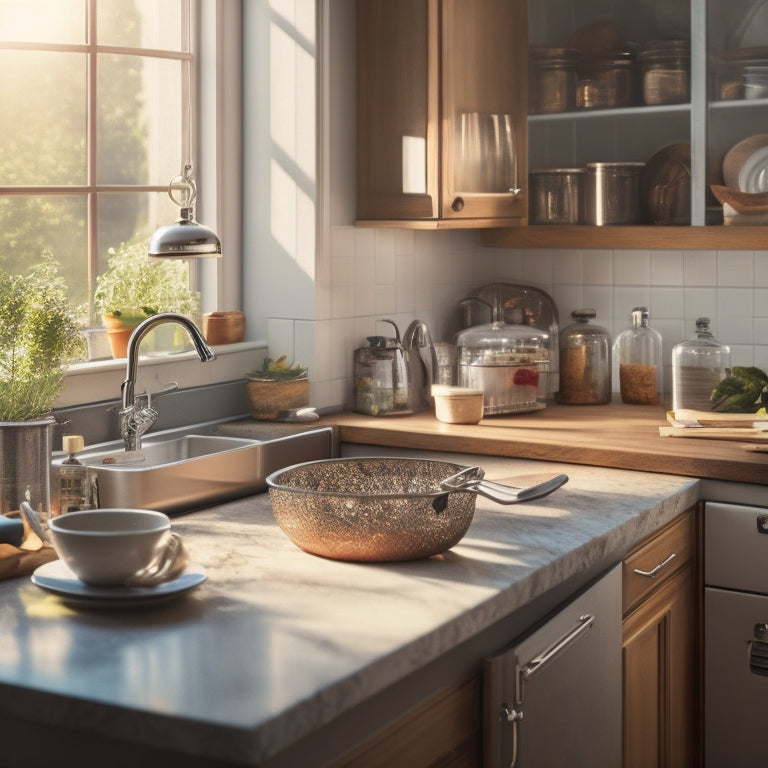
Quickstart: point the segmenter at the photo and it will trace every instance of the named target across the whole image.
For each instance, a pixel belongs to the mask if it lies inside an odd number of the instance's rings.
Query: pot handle
[[[501,504],[506,505],[534,500],[548,495],[562,486],[568,481],[568,476],[564,474],[559,474],[540,483],[522,488],[509,486],[484,479],[484,471],[479,467],[471,467],[461,470],[440,483],[441,490],[464,490],[471,491]]]

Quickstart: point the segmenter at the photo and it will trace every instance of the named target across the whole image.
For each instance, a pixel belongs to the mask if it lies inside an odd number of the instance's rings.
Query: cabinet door
[[[420,226],[494,226],[525,222],[527,214],[526,69],[526,1],[518,0],[362,0],[358,4],[358,221]]]
[[[624,768],[685,768],[694,764],[694,651],[693,572],[690,564],[666,581],[624,620],[623,629],[623,740]]]
[[[435,219],[438,215],[438,181],[437,0],[364,0],[358,3],[358,219]]]
[[[443,0],[441,18],[441,69],[442,181],[441,214],[443,218],[480,219],[498,217],[527,218],[527,150],[526,146],[527,80],[527,4],[518,0]]]

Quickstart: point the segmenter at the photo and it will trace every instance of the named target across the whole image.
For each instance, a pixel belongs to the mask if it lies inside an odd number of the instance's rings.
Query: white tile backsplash
[[[513,249],[482,248],[478,233],[469,230],[449,231],[372,229],[338,226],[331,231],[331,315],[328,322],[302,325],[302,337],[314,333],[313,405],[329,407],[351,404],[352,351],[365,343],[365,336],[387,330],[375,321],[386,316],[396,320],[402,334],[414,318],[428,323],[434,340],[450,340],[459,328],[458,302],[476,287],[497,280],[533,285],[550,293],[558,308],[561,329],[572,322],[570,312],[576,308],[595,308],[598,324],[607,328],[614,337],[629,325],[629,313],[634,306],[649,306],[652,326],[662,334],[666,390],[672,389],[669,365],[673,346],[693,334],[696,317],[709,316],[715,338],[731,346],[734,364],[768,367],[768,252],[717,251],[645,251]],[[297,349],[304,348],[298,325],[294,330]],[[322,306],[323,288],[318,286],[318,305]]]

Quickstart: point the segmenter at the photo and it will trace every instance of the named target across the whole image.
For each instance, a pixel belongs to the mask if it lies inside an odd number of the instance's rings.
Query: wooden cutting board
[[[768,432],[748,427],[737,428],[721,427],[670,427],[661,426],[658,433],[663,437],[701,438],[760,443],[768,443]]]

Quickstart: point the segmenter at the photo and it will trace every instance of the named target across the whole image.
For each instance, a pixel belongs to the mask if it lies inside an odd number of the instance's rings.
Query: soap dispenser
[[[84,441],[82,435],[64,435],[62,439],[63,449],[68,455],[59,468],[59,492],[60,514],[73,511],[92,509],[91,477],[88,468],[78,460],[76,454],[84,449]]]

